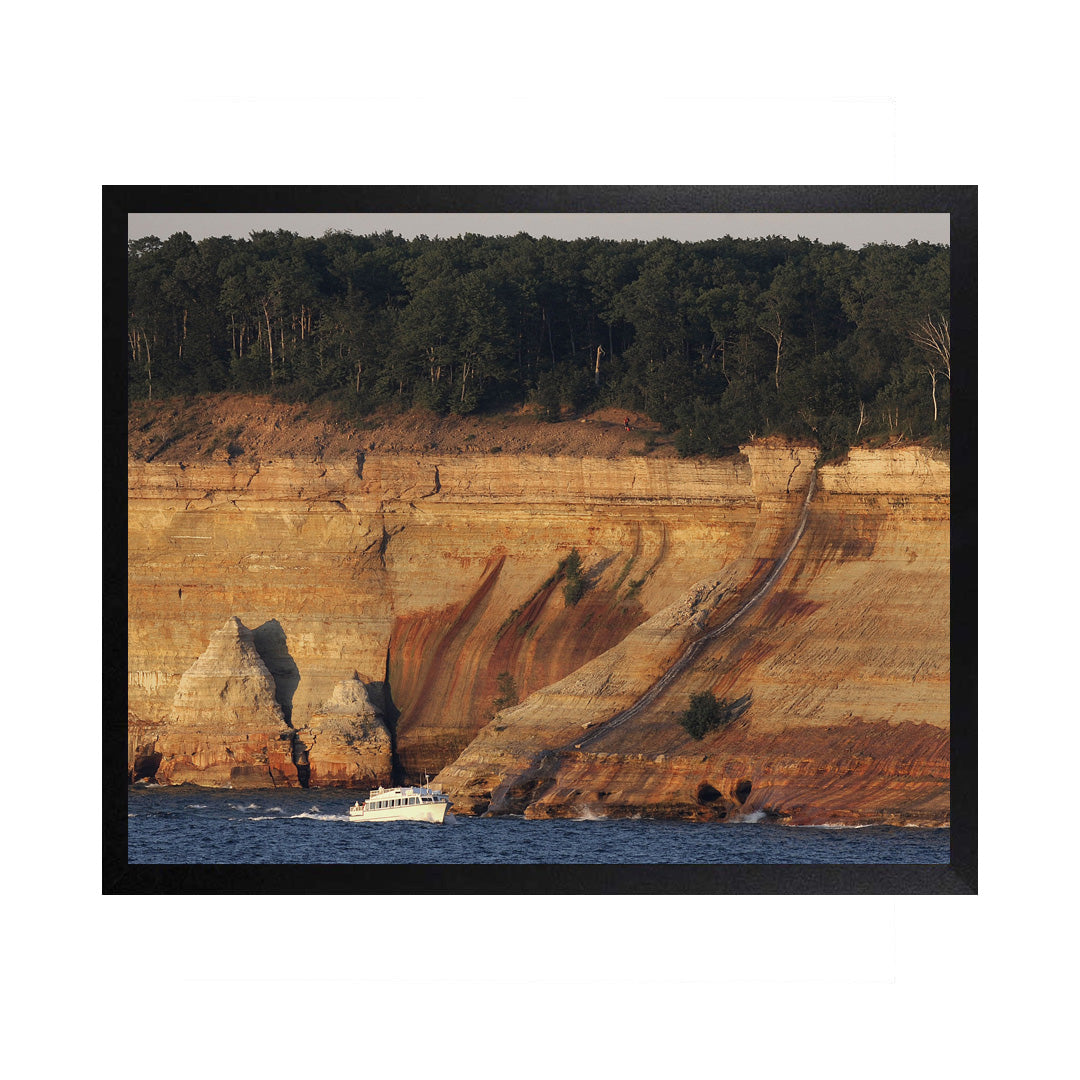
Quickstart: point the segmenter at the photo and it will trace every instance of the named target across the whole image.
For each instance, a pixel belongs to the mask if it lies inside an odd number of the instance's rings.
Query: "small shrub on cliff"
[[[561,400],[558,381],[554,373],[546,372],[539,376],[533,397],[538,407],[538,416],[541,421],[549,423],[555,423],[561,421]]]
[[[733,718],[732,703],[722,699],[718,700],[711,691],[691,695],[689,708],[677,718],[681,726],[694,740],[701,740],[706,734],[725,725]]]
[[[567,583],[564,587],[564,598],[567,605],[572,607],[576,605],[584,594],[586,590],[586,583],[580,579],[576,579]]]
[[[566,582],[563,591],[565,601],[568,606],[575,606],[587,590],[587,584],[581,573],[581,561],[579,553],[575,547],[566,558],[559,563],[559,571],[564,575]]]
[[[438,382],[420,380],[413,389],[413,405],[423,408],[429,409],[439,416],[444,416],[448,413],[450,404],[450,394],[448,381],[443,380]]]
[[[518,696],[513,676],[508,672],[504,671],[497,676],[497,687],[498,693],[493,702],[495,714],[518,703]]]

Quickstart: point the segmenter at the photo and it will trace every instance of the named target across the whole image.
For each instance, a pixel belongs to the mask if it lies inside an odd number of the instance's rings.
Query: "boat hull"
[[[412,821],[434,823],[444,823],[449,802],[436,802],[367,810],[351,808],[349,814],[350,820],[375,822],[394,821]]]

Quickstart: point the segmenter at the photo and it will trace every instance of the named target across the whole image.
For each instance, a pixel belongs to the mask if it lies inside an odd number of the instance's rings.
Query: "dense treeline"
[[[673,432],[683,453],[718,452],[753,437],[774,434],[815,439],[828,452],[886,433],[946,442],[949,430],[949,249],[927,243],[861,247],[777,238],[688,242],[535,239],[527,235],[406,240],[392,233],[363,236],[333,231],[317,239],[264,230],[241,240],[220,236],[196,242],[186,233],[129,242],[129,397],[145,399],[223,390],[272,391],[300,400],[333,394],[356,417],[387,404],[466,413],[533,401],[547,420],[606,403],[643,412]]]

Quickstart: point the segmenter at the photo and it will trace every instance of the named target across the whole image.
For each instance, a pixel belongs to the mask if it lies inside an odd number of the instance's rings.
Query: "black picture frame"
[[[969,894],[977,893],[977,237],[977,188],[973,186],[402,186],[107,186],[102,188],[103,289],[103,762],[103,894],[357,893],[550,894],[712,893],[717,894]],[[588,865],[349,866],[345,865],[134,865],[127,862],[126,686],[127,566],[123,537],[126,514],[126,385],[124,365],[110,359],[125,355],[127,214],[142,212],[230,212],[433,212],[946,213],[950,215],[953,341],[958,358],[952,382],[951,625],[951,853],[949,865],[780,865]]]

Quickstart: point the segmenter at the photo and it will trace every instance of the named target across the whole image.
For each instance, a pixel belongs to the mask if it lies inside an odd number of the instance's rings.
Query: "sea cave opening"
[[[701,803],[706,804],[710,804],[715,802],[721,798],[721,793],[709,783],[705,782],[699,786],[697,793],[697,800]]]

